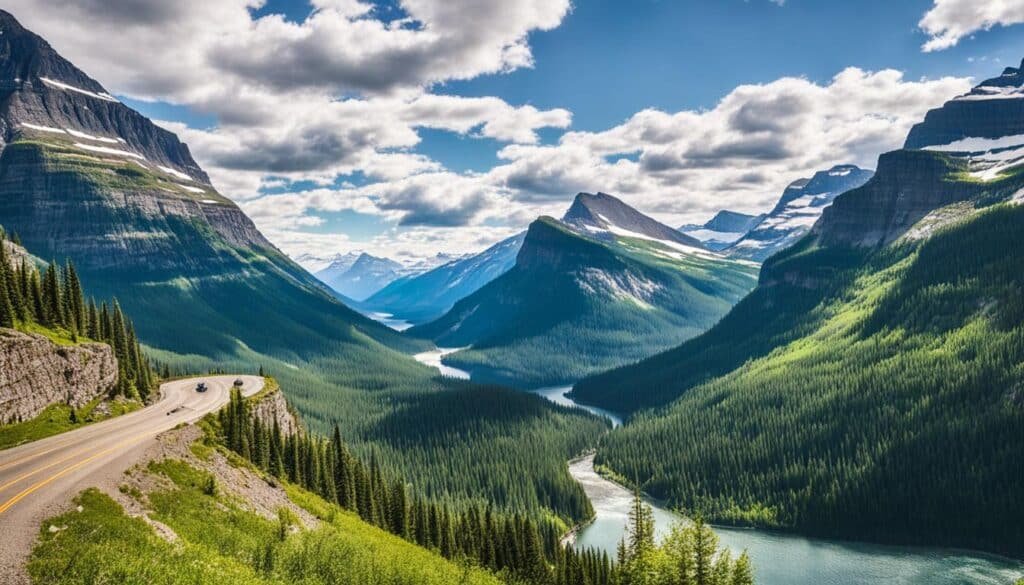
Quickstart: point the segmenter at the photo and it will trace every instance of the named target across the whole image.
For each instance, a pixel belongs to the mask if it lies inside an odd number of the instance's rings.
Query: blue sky
[[[249,0],[186,0],[173,4],[140,0],[98,15],[87,0],[69,0],[59,8],[15,0],[14,13],[131,105],[183,136],[221,190],[239,202],[273,240],[294,256],[326,256],[359,248],[403,259],[478,249],[523,227],[540,213],[559,214],[578,190],[608,190],[666,223],[697,220],[725,207],[754,212],[771,206],[786,183],[828,165],[849,162],[870,167],[879,153],[899,146],[908,128],[930,108],[1024,58],[1024,0],[1003,1],[1001,11],[970,0],[833,1],[807,0],[634,0],[516,0],[489,3],[436,0],[269,0],[253,11]]]

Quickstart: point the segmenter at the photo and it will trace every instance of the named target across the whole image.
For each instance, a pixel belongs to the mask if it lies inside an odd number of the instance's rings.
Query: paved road
[[[75,494],[88,487],[114,482],[152,442],[155,436],[180,424],[194,422],[228,402],[232,383],[240,377],[243,381],[243,395],[252,395],[263,387],[263,379],[256,376],[207,376],[169,382],[161,385],[161,399],[154,404],[135,412],[0,452],[0,584],[17,583],[24,581],[24,565],[43,520],[61,511]],[[205,381],[210,390],[202,394],[195,391],[198,381]]]

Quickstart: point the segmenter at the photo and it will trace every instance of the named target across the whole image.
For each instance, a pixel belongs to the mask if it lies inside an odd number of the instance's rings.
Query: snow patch
[[[211,199],[202,199],[201,202],[207,204],[214,204],[218,203],[218,201]]]
[[[849,175],[852,171],[852,169],[845,169],[841,170],[835,170],[828,172],[829,176],[840,177]]]
[[[110,102],[119,103],[119,101],[108,93],[99,93],[77,87],[61,82],[44,77],[40,77],[40,80],[44,82],[44,84],[60,89],[82,94],[97,99]]]
[[[192,177],[184,173],[172,168],[164,166],[158,165],[157,166],[160,170],[177,178],[188,181],[193,181]]]
[[[985,101],[1005,99],[1020,99],[1024,98],[1024,88],[1020,87],[1006,87],[978,86],[971,93],[956,97],[951,101]]]
[[[192,193],[205,193],[205,190],[198,188],[190,186],[182,185],[178,184],[177,186],[180,188]]]
[[[994,139],[990,138],[984,138],[972,137],[959,140],[943,145],[933,145],[924,147],[924,150],[947,152],[960,152],[973,153],[984,152],[1017,146],[1024,145],[1024,135],[1011,135]]]
[[[78,138],[101,142],[111,144],[118,144],[118,140],[111,138],[95,136],[76,130],[69,128],[65,128],[65,131],[72,136]]]
[[[58,128],[38,125],[27,123],[21,123],[20,126],[26,128],[38,131],[44,132],[61,134],[65,134],[65,130]]]
[[[81,149],[94,152],[119,156],[131,157],[136,159],[145,160],[143,156],[136,153],[123,150],[80,143],[75,143],[74,146]]]

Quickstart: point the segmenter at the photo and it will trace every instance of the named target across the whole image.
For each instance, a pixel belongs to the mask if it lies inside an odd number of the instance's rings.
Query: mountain
[[[2,72],[0,87],[0,223],[19,235],[30,252],[45,258],[72,258],[91,290],[100,297],[117,296],[128,313],[136,316],[139,337],[152,346],[178,353],[196,353],[212,357],[239,355],[239,347],[276,356],[301,353],[313,343],[378,344],[407,348],[409,344],[386,329],[335,302],[322,284],[272,246],[233,202],[218,194],[183,143],[110,95],[101,85],[54,52],[44,40],[21,27],[10,14],[0,13]]]
[[[1007,67],[1000,76],[982,82],[968,93],[945,103],[942,107],[929,111],[923,121],[912,128],[905,142],[904,149],[921,149],[929,146],[948,145],[969,138],[982,142],[1000,138],[1024,135],[1024,61],[1019,68]]]
[[[754,285],[756,266],[724,258],[690,243],[696,241],[633,210],[610,195],[579,194],[562,222],[545,216],[530,224],[512,269],[460,301],[443,317],[410,330],[411,335],[430,338],[440,345],[452,347],[473,346],[445,357],[445,363],[469,370],[474,378],[529,388],[570,382],[588,373],[633,361],[693,336],[711,326]]]
[[[721,210],[714,217],[704,224],[690,224],[682,226],[678,230],[686,235],[698,240],[708,249],[718,251],[725,249],[740,239],[765,218],[768,214],[752,215],[726,210]]]
[[[316,273],[317,278],[339,293],[357,301],[363,301],[374,293],[403,276],[406,271],[405,267],[397,262],[365,253],[357,254],[352,260],[353,252],[334,261],[330,265]]]
[[[436,319],[451,309],[454,304],[506,272],[515,264],[515,260],[525,236],[525,232],[502,241],[478,254],[446,263],[422,274],[394,281],[367,299],[361,306],[377,312],[389,314],[396,318],[419,324]]]
[[[581,233],[606,241],[615,241],[619,236],[632,237],[675,243],[702,249],[700,241],[683,234],[639,212],[615,197],[601,192],[595,194],[579,193],[562,219],[562,223]]]
[[[588,508],[583,490],[570,478],[563,462],[603,433],[605,422],[577,410],[560,409],[535,396],[451,382],[406,354],[430,349],[429,342],[408,338],[345,307],[322,283],[275,248],[234,203],[219,194],[177,138],[110,96],[104,88],[56,54],[44,40],[22,28],[12,16],[0,11],[0,60],[6,74],[0,92],[0,225],[19,236],[29,252],[45,259],[73,259],[85,290],[98,299],[117,298],[133,320],[147,356],[175,376],[216,369],[244,373],[262,369],[274,376],[311,433],[326,435],[336,426],[358,455],[377,454],[409,477],[416,493],[464,501],[486,499],[499,508],[556,515],[569,525],[585,518]],[[459,428],[460,441],[451,441],[452,428]],[[509,440],[520,448],[506,449]]]
[[[1024,224],[1024,162],[1018,156],[1024,108],[1007,109],[1004,102],[1024,99],[1001,94],[991,99],[956,98],[930,114],[912,132],[908,144],[928,149],[905,149],[881,155],[876,175],[862,186],[839,195],[803,240],[764,263],[758,287],[707,333],[649,359],[581,381],[572,391],[576,400],[634,413],[626,427],[606,438],[597,460],[622,476],[635,478],[653,495],[719,522],[761,525],[841,538],[983,549],[1020,557],[1024,552],[1024,509],[1018,503],[1024,484],[1024,436],[1019,431],[1024,418],[1020,365],[1024,360],[1024,254],[1019,253]],[[930,136],[956,139],[950,148],[932,149]],[[992,109],[974,105],[965,117],[963,102],[991,103]],[[967,96],[990,95],[988,81]]]
[[[861,169],[853,165],[837,165],[827,170],[817,172],[809,179],[800,179],[790,184],[784,191],[778,203],[765,217],[734,243],[724,249],[726,254],[732,257],[762,262],[774,254],[792,245],[807,233],[823,212],[840,194],[864,184],[873,176],[872,171]]]

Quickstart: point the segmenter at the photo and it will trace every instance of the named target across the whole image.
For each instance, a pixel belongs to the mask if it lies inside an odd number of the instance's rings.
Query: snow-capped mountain
[[[826,208],[841,194],[864,184],[873,176],[873,171],[862,169],[854,165],[837,165],[828,170],[816,172],[810,179],[800,179],[792,183],[785,189],[779,202],[761,221],[739,240],[724,250],[728,256],[762,262],[779,251],[788,247],[807,234]]]
[[[1019,68],[1007,67],[1000,76],[983,81],[968,93],[948,101],[941,107],[929,111],[923,121],[912,128],[905,142],[904,149],[918,149],[944,145],[951,146],[966,139],[992,140],[1024,135],[1024,118],[1021,114],[1024,107],[1024,61]],[[972,144],[960,144],[961,150],[978,150],[982,142]]]
[[[515,260],[525,236],[525,231],[500,242],[477,254],[453,260],[417,275],[393,282],[367,299],[361,306],[376,312],[389,314],[394,317],[414,323],[423,323],[441,316],[457,302],[506,272],[515,264]]]
[[[325,268],[317,272],[316,276],[335,291],[348,298],[357,301],[362,301],[394,281],[409,274],[406,267],[396,261],[371,255],[366,253],[350,253],[340,257]]]
[[[959,96],[928,112],[923,121],[912,128],[903,149],[881,155],[876,177],[862,188],[837,199],[812,229],[821,244],[867,247],[890,243],[905,236],[914,239],[926,238],[941,226],[966,219],[978,211],[1001,201],[1023,199],[1020,178],[1024,172],[1024,66],[1021,68],[1006,68],[1000,76],[982,82],[966,94]]]
[[[726,210],[722,210],[704,224],[690,224],[680,227],[679,231],[703,243],[706,248],[716,251],[723,250],[743,237],[754,227],[768,215],[766,214],[752,215]]]

